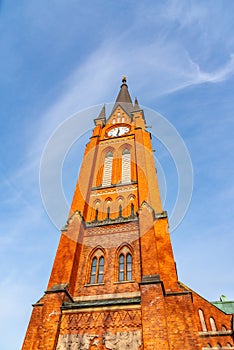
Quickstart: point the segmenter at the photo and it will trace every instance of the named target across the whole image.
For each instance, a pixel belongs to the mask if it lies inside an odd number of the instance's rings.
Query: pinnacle
[[[105,119],[106,117],[106,111],[105,104],[104,104],[98,116],[98,119]]]
[[[141,109],[139,105],[137,97],[135,97],[135,98],[134,104],[133,111],[137,111]]]

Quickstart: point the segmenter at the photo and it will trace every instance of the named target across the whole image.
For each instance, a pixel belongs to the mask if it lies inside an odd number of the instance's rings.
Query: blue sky
[[[21,346],[31,312],[31,306],[43,293],[47,284],[60,234],[48,217],[42,203],[39,182],[40,162],[44,147],[54,130],[68,117],[76,112],[94,105],[113,101],[118,92],[122,75],[127,75],[130,93],[138,96],[140,103],[159,112],[173,124],[186,144],[193,164],[194,180],[193,194],[189,209],[182,223],[171,235],[180,280],[209,300],[216,300],[222,293],[234,301],[234,282],[232,277],[233,255],[233,223],[234,167],[233,163],[234,105],[233,91],[234,85],[234,2],[225,0],[140,1],[54,1],[2,1],[0,7],[0,34],[1,142],[1,222],[0,249],[1,277],[1,348],[11,350]],[[169,154],[160,144],[156,142],[158,160],[163,168],[167,184],[167,197],[164,208],[170,213],[178,184]],[[76,180],[82,147],[78,146],[77,151],[71,150],[64,163],[63,180],[66,197],[70,202]]]

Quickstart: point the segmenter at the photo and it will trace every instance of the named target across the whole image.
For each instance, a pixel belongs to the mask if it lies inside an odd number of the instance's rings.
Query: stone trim
[[[65,302],[64,303],[62,307],[62,310],[71,309],[91,308],[102,307],[110,306],[125,305],[139,304],[140,306],[141,301],[141,297],[135,297],[133,298],[122,298],[110,299],[98,300],[82,301],[73,303]]]
[[[164,211],[160,213],[155,213],[155,219],[168,218],[168,216],[167,211]]]
[[[92,191],[97,190],[101,190],[111,188],[111,189],[116,187],[120,187],[133,185],[137,184],[137,181],[131,181],[127,183],[123,183],[121,182],[117,184],[103,185],[98,186],[94,187],[91,188]],[[137,189],[137,187],[134,187],[134,189]],[[132,191],[132,188],[131,189]]]
[[[115,284],[123,284],[130,283],[134,283],[137,281],[133,280],[124,280],[122,281],[116,281],[112,283]]]
[[[150,275],[142,276],[142,282],[141,280],[140,284],[150,284],[161,283],[160,279],[160,275],[156,274],[158,275]]]
[[[31,305],[34,307],[40,307],[44,305],[43,303],[35,303]]]
[[[184,295],[188,295],[188,294],[192,295],[193,294],[189,291],[179,291],[177,292],[166,292],[165,295],[167,296],[171,296]]]
[[[199,332],[199,336],[202,338],[207,337],[212,337],[216,336],[214,337],[221,336],[228,336],[233,335],[233,331],[232,330],[228,330],[226,331],[213,331],[203,332]]]
[[[234,349],[234,347],[232,347],[222,346],[222,348],[218,347],[210,347],[212,348],[208,347],[210,348],[204,347],[201,349],[203,350],[230,350]]]
[[[45,294],[61,293],[65,293],[69,299],[70,299],[72,303],[73,302],[73,298],[72,297],[68,291],[67,288],[68,288],[68,284],[59,284],[52,286],[50,289],[45,291]]]
[[[113,218],[107,218],[101,221],[96,221],[96,220],[89,222],[85,222],[85,226],[88,227],[92,227],[108,225],[116,224],[121,223],[136,221],[138,221],[138,219],[137,215],[131,215],[127,217],[120,217],[112,219]]]
[[[129,298],[140,297],[140,292],[122,292],[124,293],[106,294],[92,295],[88,296],[74,297],[74,302],[84,301],[97,300],[117,299],[122,298]]]
[[[91,307],[85,307],[77,309],[71,309],[73,308],[68,309],[62,308],[62,313],[65,314],[71,314],[83,312],[91,312],[98,311],[96,312],[109,311],[114,311],[125,310],[123,311],[130,310],[141,310],[141,305],[139,304],[129,304],[127,305],[120,305],[104,306],[100,306],[95,308]]]
[[[84,287],[88,287],[97,286],[102,286],[106,284],[104,283],[91,283],[93,284],[89,283],[87,284],[85,284]]]

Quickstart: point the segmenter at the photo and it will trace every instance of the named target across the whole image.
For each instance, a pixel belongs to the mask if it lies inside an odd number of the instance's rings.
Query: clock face
[[[108,131],[107,134],[110,137],[116,137],[121,136],[129,132],[129,127],[125,126],[118,126],[120,127],[115,127]]]

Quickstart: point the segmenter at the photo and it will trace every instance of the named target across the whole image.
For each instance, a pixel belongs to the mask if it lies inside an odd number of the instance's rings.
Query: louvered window
[[[112,172],[113,156],[112,152],[108,152],[105,157],[104,164],[104,168],[103,177],[102,186],[110,186],[111,184]]]
[[[122,153],[122,183],[130,183],[131,181],[131,158],[130,151],[127,149],[125,149]]]

